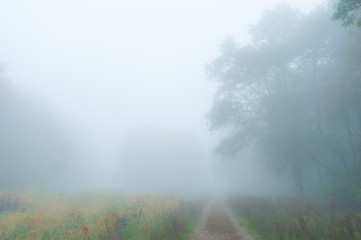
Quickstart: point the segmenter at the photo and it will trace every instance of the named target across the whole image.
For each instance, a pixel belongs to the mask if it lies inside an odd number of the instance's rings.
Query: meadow
[[[145,239],[160,239],[177,240],[188,239],[193,230],[195,225],[199,218],[202,206],[201,201],[187,201],[178,197],[167,195],[148,195],[124,196],[113,193],[74,193],[70,194],[22,192],[0,192],[0,240],[21,239],[33,240],[38,239],[120,239],[138,240]]]
[[[346,240],[361,239],[361,218],[360,214],[354,211],[345,209],[334,202],[312,202],[306,199],[301,200],[293,199],[276,199],[256,197],[235,197],[228,200],[229,205],[242,224],[259,239],[268,240],[290,240],[297,239],[318,240],[322,239],[335,240]]]

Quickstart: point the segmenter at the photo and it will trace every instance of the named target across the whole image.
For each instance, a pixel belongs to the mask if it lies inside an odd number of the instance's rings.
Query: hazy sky
[[[248,25],[255,23],[265,9],[270,8],[283,1],[275,0],[259,0],[247,1],[225,0],[184,0],[180,1],[158,0],[154,1],[144,0],[123,1],[109,0],[0,0],[0,62],[7,63],[6,76],[13,80],[21,88],[35,92],[48,101],[58,116],[73,128],[85,134],[87,138],[97,149],[99,156],[107,153],[102,162],[110,159],[123,134],[133,128],[149,126],[184,129],[195,132],[202,142],[208,138],[204,115],[210,108],[214,86],[204,77],[204,65],[218,55],[218,49],[224,38],[230,35],[235,36],[242,44],[248,41]],[[322,4],[323,0],[287,0],[290,5],[308,11],[316,4]]]

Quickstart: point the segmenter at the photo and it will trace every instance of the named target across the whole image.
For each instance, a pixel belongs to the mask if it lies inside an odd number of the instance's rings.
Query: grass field
[[[115,194],[92,194],[88,193],[66,194],[42,194],[31,192],[16,193],[12,192],[1,192],[0,197],[0,240],[15,239],[112,239],[155,239],[162,239],[175,240],[188,239],[200,215],[202,205],[200,201],[185,201],[178,197],[162,195],[123,196]]]
[[[312,203],[307,200],[300,201],[293,199],[285,199],[275,200],[268,198],[237,197],[229,200],[228,203],[235,214],[244,226],[257,237],[264,240],[289,240],[298,239],[317,240],[321,239],[336,240],[346,240],[361,239],[361,219],[360,214],[342,208],[333,202],[325,203]]]

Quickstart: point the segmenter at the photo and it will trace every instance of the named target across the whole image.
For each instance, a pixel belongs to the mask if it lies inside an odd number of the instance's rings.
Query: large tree
[[[329,175],[339,175],[336,171],[341,167],[346,171],[349,167],[348,151],[344,150],[344,143],[341,148],[334,140],[340,137],[339,131],[333,131],[329,128],[330,122],[326,117],[326,107],[330,101],[324,91],[328,87],[333,86],[333,78],[340,70],[340,57],[344,51],[341,46],[345,45],[347,34],[339,34],[344,30],[330,20],[331,16],[326,10],[319,9],[306,15],[283,4],[274,9],[266,11],[257,24],[250,28],[252,42],[245,46],[239,46],[231,39],[227,39],[222,48],[221,56],[214,60],[208,67],[209,77],[219,82],[219,87],[214,99],[214,104],[209,114],[210,126],[212,130],[227,129],[227,133],[215,151],[221,154],[234,157],[245,145],[252,145],[269,166],[279,169],[288,169],[294,178],[296,190],[299,195],[303,194],[304,175],[307,170],[318,166]]]

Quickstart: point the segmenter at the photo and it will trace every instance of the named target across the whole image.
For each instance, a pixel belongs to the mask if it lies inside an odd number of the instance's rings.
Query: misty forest
[[[0,4],[0,172],[0,240],[43,239],[217,240],[257,239],[266,240],[344,240],[361,239],[361,0],[269,0],[258,0],[247,2],[230,0],[168,1],[162,0],[146,1],[84,0],[46,1],[2,0]]]

